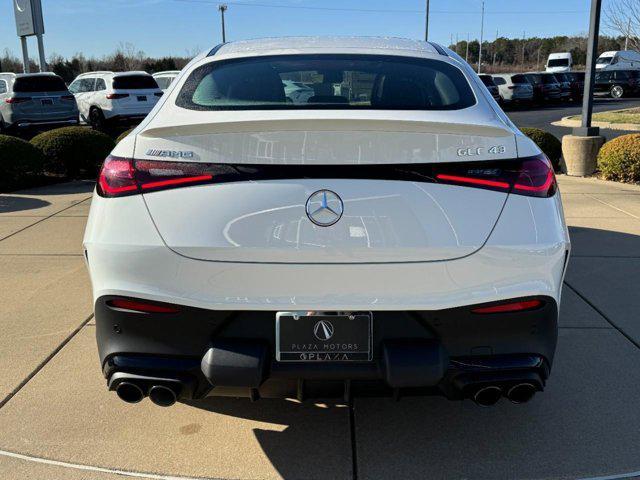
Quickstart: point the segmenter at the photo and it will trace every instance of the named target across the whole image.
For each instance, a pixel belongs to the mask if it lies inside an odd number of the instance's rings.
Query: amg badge
[[[157,157],[182,158],[194,158],[194,151],[178,151],[170,150],[148,149],[145,155]]]

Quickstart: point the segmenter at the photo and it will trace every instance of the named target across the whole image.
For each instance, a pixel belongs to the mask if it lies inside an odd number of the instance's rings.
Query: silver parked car
[[[79,115],[75,98],[69,91],[62,78],[52,73],[17,74],[13,73],[0,73],[0,131],[21,129],[31,127],[75,125],[78,123]]]
[[[499,90],[500,96],[504,103],[515,103],[519,102],[526,103],[533,101],[533,88],[531,84],[523,74],[511,73],[493,75],[493,79]]]

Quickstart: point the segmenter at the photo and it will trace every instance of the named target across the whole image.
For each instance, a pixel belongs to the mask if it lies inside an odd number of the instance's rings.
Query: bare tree
[[[640,0],[612,0],[604,12],[605,26],[619,35],[628,39],[628,48],[634,50],[640,50]]]

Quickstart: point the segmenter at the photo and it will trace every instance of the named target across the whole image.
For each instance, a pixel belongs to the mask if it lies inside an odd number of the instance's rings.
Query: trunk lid
[[[514,133],[498,120],[478,122],[460,112],[403,112],[402,120],[393,119],[394,112],[251,112],[225,112],[226,121],[211,121],[216,112],[189,112],[189,122],[173,116],[169,126],[157,122],[136,137],[135,158],[153,160],[163,157],[181,161],[243,165],[267,165],[285,173],[276,178],[195,186],[143,194],[149,212],[168,247],[182,255],[201,260],[239,262],[336,263],[415,262],[449,260],[469,255],[483,246],[499,216],[508,194],[488,190],[415,181],[332,177],[332,166],[350,165],[363,172],[375,165],[439,163],[516,158],[517,154]],[[307,217],[306,202],[313,194],[322,190],[333,192],[342,199],[344,213],[338,222],[328,227],[317,226]],[[326,169],[326,176],[287,176],[287,165],[293,172],[300,164]]]

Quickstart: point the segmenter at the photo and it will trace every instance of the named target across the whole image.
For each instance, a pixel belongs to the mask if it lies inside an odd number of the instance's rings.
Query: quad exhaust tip
[[[172,389],[168,387],[161,385],[154,385],[149,391],[149,398],[155,405],[163,407],[167,407],[171,406],[176,403],[177,397],[176,392]]]
[[[506,395],[511,402],[515,404],[522,404],[527,402],[531,400],[536,393],[537,389],[533,384],[529,383],[522,383],[514,386],[509,389]]]
[[[481,388],[475,392],[472,398],[476,404],[480,406],[487,407],[491,406],[497,403],[500,399],[502,395],[502,389],[498,386],[492,385]]]
[[[116,392],[119,398],[124,401],[133,404],[138,403],[145,397],[143,390],[137,385],[133,383],[129,382],[120,382],[116,388]]]

